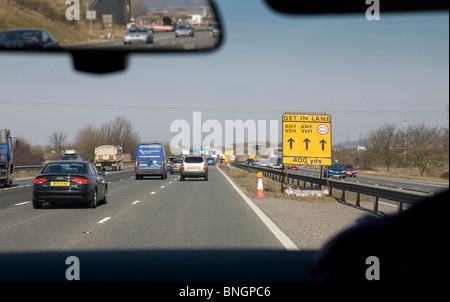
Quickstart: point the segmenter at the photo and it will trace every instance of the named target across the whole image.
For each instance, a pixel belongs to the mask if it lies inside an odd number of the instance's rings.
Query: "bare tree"
[[[148,8],[147,5],[144,0],[133,0],[131,1],[132,13],[133,17],[145,16],[148,12]]]
[[[410,126],[407,131],[407,137],[408,143],[411,147],[410,153],[410,157],[418,169],[420,176],[423,176],[426,171],[433,167],[439,166],[441,162],[438,155],[439,154],[438,150],[440,145],[441,135],[441,129],[435,126],[431,127],[424,124],[426,123],[421,123],[421,124]]]
[[[32,146],[25,138],[21,137],[19,138],[20,144],[20,148],[14,152],[14,157],[16,166],[25,165],[41,165],[44,161],[44,152],[41,146]]]
[[[104,144],[108,144],[120,146],[123,148],[123,153],[129,153],[133,156],[140,139],[139,135],[135,130],[134,132],[132,124],[126,117],[118,116],[112,121],[101,126],[100,130],[102,138]]]
[[[391,167],[400,160],[401,156],[400,151],[395,147],[400,144],[400,140],[401,134],[399,130],[392,124],[385,124],[378,129],[369,133],[368,137],[367,148],[369,153],[376,161],[380,161],[384,163],[386,167],[388,172]]]
[[[92,125],[88,125],[78,130],[77,134],[75,138],[75,143],[77,150],[78,154],[85,160],[94,161],[95,157],[95,148],[99,145],[101,145],[102,135],[100,130],[96,128]]]
[[[58,159],[61,157],[62,153],[69,145],[68,139],[66,134],[62,132],[56,132],[56,131],[52,133],[48,139],[50,144],[51,150],[55,152],[55,158]]]

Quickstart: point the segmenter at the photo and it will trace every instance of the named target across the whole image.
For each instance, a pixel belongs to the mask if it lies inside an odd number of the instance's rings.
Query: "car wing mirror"
[[[78,1],[66,1],[65,6],[58,1],[43,1],[44,5],[36,5],[35,1],[21,1],[21,9],[17,9],[18,4],[13,1],[1,1],[0,8],[8,11],[7,20],[3,20],[7,27],[1,27],[0,38],[0,56],[3,51],[10,52],[24,51],[31,52],[36,51],[36,43],[31,42],[32,34],[42,35],[44,31],[55,37],[61,49],[39,49],[40,52],[60,52],[71,53],[75,70],[100,74],[126,70],[128,54],[137,53],[141,54],[164,53],[171,53],[175,54],[186,53],[210,52],[217,49],[222,43],[223,34],[218,37],[213,35],[209,25],[214,23],[221,24],[221,19],[215,4],[212,0],[171,0],[159,1],[150,5],[148,0],[97,0],[95,1],[85,1],[83,5]],[[181,39],[175,39],[175,31],[176,25],[182,23],[189,23],[195,28],[198,39],[191,38]],[[150,29],[153,34],[153,41],[142,40],[134,35],[128,39],[127,30],[133,27],[145,27]],[[34,19],[33,28],[29,29],[27,13],[33,13]],[[47,21],[52,20],[53,25]]]

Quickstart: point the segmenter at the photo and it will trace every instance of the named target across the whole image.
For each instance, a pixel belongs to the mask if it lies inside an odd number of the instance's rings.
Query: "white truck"
[[[200,15],[191,15],[189,19],[189,23],[192,25],[200,25],[202,21],[202,16]]]
[[[95,165],[99,171],[110,169],[114,171],[121,170],[123,169],[123,152],[122,147],[118,146],[110,145],[102,145],[95,148]]]

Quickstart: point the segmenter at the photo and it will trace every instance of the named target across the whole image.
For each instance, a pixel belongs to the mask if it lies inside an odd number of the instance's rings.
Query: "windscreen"
[[[41,173],[45,174],[50,173],[85,173],[86,169],[86,168],[84,164],[72,163],[68,164],[58,163],[52,163],[47,165],[46,165],[43,169]]]
[[[201,163],[203,162],[203,158],[201,157],[186,157],[184,161],[187,163]]]
[[[65,160],[76,160],[79,158],[76,156],[64,156],[60,159]]]

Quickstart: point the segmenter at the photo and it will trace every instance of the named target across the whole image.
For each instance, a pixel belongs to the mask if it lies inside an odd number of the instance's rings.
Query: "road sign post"
[[[92,35],[92,20],[96,20],[96,11],[94,10],[87,10],[86,13],[86,19],[89,20],[90,20],[90,38]]]
[[[283,140],[283,164],[316,165],[331,165],[331,116],[324,113],[285,113],[282,117],[283,130],[282,134]]]
[[[113,28],[113,15],[107,14],[103,14],[102,17],[103,24],[104,30],[108,31],[108,38],[111,38],[111,32]]]

